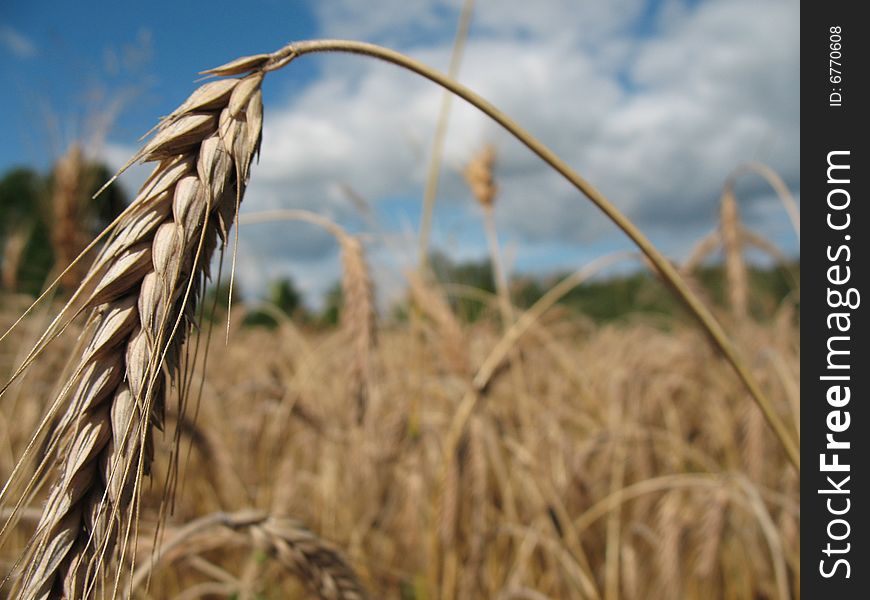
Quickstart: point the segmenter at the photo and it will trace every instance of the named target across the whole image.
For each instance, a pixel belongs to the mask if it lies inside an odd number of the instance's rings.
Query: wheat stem
[[[419,264],[424,268],[428,261],[428,251],[433,212],[437,194],[441,164],[443,156],[443,148],[448,126],[451,103],[453,96],[450,92],[445,90],[442,100],[435,131],[425,185],[419,236]],[[461,11],[448,70],[448,77],[455,79],[458,73],[467,37],[474,5],[474,0],[465,0]]]
[[[736,169],[732,174],[733,179],[746,172],[755,172],[765,179],[776,193],[788,216],[798,239],[800,238],[800,211],[794,198],[782,179],[775,171],[765,164],[758,162],[750,162]]]

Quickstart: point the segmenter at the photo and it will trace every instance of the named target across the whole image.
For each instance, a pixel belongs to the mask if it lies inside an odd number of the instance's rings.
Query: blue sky
[[[694,242],[715,226],[719,193],[728,174],[743,161],[761,160],[775,168],[799,198],[799,2],[791,0],[614,0],[608,3],[579,0],[477,0],[459,79],[510,113],[602,190],[676,260],[684,257]],[[46,169],[72,140],[85,139],[90,152],[118,166],[136,149],[137,139],[194,90],[197,72],[239,56],[277,49],[289,41],[317,37],[346,37],[386,44],[446,71],[461,0],[359,0],[231,2],[49,2],[38,0],[0,6],[0,72],[6,93],[0,95],[0,172],[18,163]],[[242,210],[250,212],[274,208],[306,208],[327,214],[353,230],[371,232],[370,257],[385,297],[401,289],[401,269],[413,264],[425,169],[441,96],[439,89],[389,66],[352,56],[307,56],[266,80],[264,148]],[[628,247],[628,242],[538,160],[470,108],[454,102],[432,241],[457,259],[483,258],[486,250],[478,213],[461,178],[461,167],[484,143],[494,143],[498,153],[496,173],[501,190],[496,211],[502,244],[514,271],[541,273],[575,268],[604,253]],[[315,297],[338,277],[337,247],[328,237],[306,226],[282,224],[243,227],[239,257],[243,289],[258,291],[269,279],[289,275]],[[799,244],[774,196],[759,178],[741,178],[737,188],[741,211],[749,226],[795,255]],[[341,190],[346,184],[373,206],[374,224],[364,222]],[[139,167],[122,181],[132,192],[146,172]],[[109,126],[95,122],[93,116],[116,113]]]
[[[88,113],[94,110],[93,99],[103,97],[100,108],[128,96],[109,135],[110,140],[131,143],[151,128],[157,116],[167,113],[192,91],[198,72],[229,57],[255,53],[282,46],[291,40],[310,37],[316,30],[316,21],[306,2],[253,2],[241,12],[237,1],[215,0],[207,3],[187,2],[71,2],[38,0],[33,2],[4,2],[0,10],[0,67],[7,93],[0,95],[0,107],[6,138],[0,150],[0,169],[20,162],[45,168],[55,152],[83,130]],[[318,65],[308,62],[287,75],[304,82]],[[57,119],[61,132],[48,131],[55,126],[40,121]],[[220,16],[202,21],[203,7],[207,14]]]

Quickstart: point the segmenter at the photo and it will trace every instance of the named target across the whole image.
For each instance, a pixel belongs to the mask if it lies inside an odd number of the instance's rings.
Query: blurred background
[[[615,2],[552,1],[541,3],[475,1],[463,29],[455,70],[458,79],[492,101],[545,142],[602,191],[674,260],[686,260],[697,241],[716,227],[722,187],[734,168],[755,160],[772,167],[799,202],[799,101],[798,3],[787,1],[620,0]],[[628,240],[535,157],[473,109],[457,99],[442,118],[442,90],[397,68],[359,57],[318,55],[301,59],[266,82],[263,153],[243,205],[243,213],[279,208],[306,208],[329,216],[351,230],[376,234],[367,242],[382,308],[396,301],[402,287],[401,269],[417,264],[422,204],[439,117],[445,121],[442,167],[438,173],[430,248],[453,263],[485,263],[488,255],[478,212],[461,172],[486,143],[494,146],[499,193],[495,217],[508,271],[514,276],[549,276],[570,270],[603,253],[630,247]],[[6,3],[0,10],[0,67],[6,92],[0,98],[0,174],[23,168],[48,183],[56,162],[77,144],[86,160],[113,172],[135,152],[139,138],[193,90],[199,71],[242,55],[273,51],[289,41],[320,37],[343,37],[386,44],[446,72],[450,67],[463,4],[460,0],[407,2],[251,2],[241,11],[234,3],[220,0],[208,4],[155,2],[131,5],[49,2]],[[322,310],[339,275],[338,248],[327,233],[304,224],[282,222],[241,228],[237,275],[242,297],[265,298],[271,283],[289,279],[311,310]],[[734,182],[742,219],[790,258],[796,258],[799,244],[768,182],[751,171]],[[149,169],[139,166],[121,177],[119,193],[129,200]],[[6,245],[20,217],[4,212],[2,237]],[[749,253],[752,263],[769,266],[765,253]]]
[[[129,582],[133,598],[294,598],[316,589],[320,570],[288,565],[286,547],[243,523],[251,507],[296,533],[297,521],[341,551],[373,597],[397,599],[800,599],[800,476],[747,389],[698,324],[624,235],[553,171],[486,118],[421,78],[364,56],[305,55],[265,78],[263,145],[241,208],[238,244],[228,247],[220,280],[213,280],[166,407],[166,434],[155,434],[154,484],[143,490],[137,565],[142,576]],[[202,70],[309,38],[349,38],[387,45],[456,77],[529,130],[599,189],[661,249],[723,326],[795,446],[800,440],[800,193],[799,2],[791,0],[429,0],[77,3],[35,0],[0,4],[0,329],[6,332],[32,301],[132,199],[152,167],[134,165],[95,200],[92,194],[136,152],[142,136],[198,87]],[[37,471],[19,460],[50,404],[81,325],[74,322],[0,398],[0,480],[26,481]],[[0,375],[6,383],[81,277],[88,260],[62,277],[56,295],[13,328],[0,345]],[[23,500],[17,523],[3,497],[0,572],[12,575],[41,513],[45,486]],[[232,314],[227,273],[236,254]]]

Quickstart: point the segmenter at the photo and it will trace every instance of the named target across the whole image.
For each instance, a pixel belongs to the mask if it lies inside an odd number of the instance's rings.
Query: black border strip
[[[867,380],[870,374],[866,351],[870,334],[863,303],[870,302],[866,283],[869,260],[865,239],[870,233],[867,186],[867,133],[862,121],[868,105],[865,65],[869,25],[858,17],[860,2],[804,2],[801,17],[801,160],[802,258],[803,274],[801,332],[802,348],[801,383],[802,393],[801,428],[801,553],[802,595],[807,598],[869,598],[870,568],[866,511],[870,510],[865,490],[870,489],[867,439],[870,434]]]

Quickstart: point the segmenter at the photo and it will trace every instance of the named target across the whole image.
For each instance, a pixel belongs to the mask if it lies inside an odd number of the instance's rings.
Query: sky
[[[556,152],[615,203],[673,260],[683,260],[697,241],[715,227],[722,185],[736,167],[757,160],[775,169],[798,199],[800,195],[799,2],[795,0],[476,0],[458,79],[498,106]],[[383,44],[446,72],[463,0],[394,0],[149,2],[139,3],[32,1],[0,3],[0,132],[0,173],[17,164],[46,170],[71,142],[83,139],[89,151],[117,168],[135,152],[141,136],[196,88],[200,71],[243,55],[273,51],[294,40],[341,37]],[[414,266],[424,181],[443,92],[428,81],[365,57],[310,54],[268,77],[264,85],[265,118],[262,150],[242,207],[243,214],[278,208],[302,208],[323,213],[354,232],[363,233],[383,303],[402,289],[402,270]],[[464,164],[488,142],[496,147],[498,195],[495,211],[501,245],[511,272],[541,275],[575,269],[605,253],[630,248],[630,242],[570,186],[500,128],[458,99],[452,104],[432,237],[433,246],[456,260],[482,260],[487,254],[480,212],[460,175]],[[329,236],[309,225],[285,222],[241,227],[236,270],[243,290],[258,295],[270,280],[290,276],[314,303],[340,275],[338,247]],[[737,180],[736,194],[745,224],[793,256],[800,244],[774,194],[759,176],[747,175]],[[131,196],[149,169],[137,166],[121,179]],[[365,200],[372,214],[363,215],[345,190]]]

